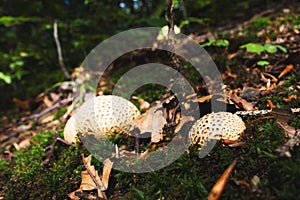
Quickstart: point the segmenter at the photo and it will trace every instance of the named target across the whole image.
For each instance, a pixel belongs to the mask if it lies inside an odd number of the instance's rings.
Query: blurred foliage
[[[85,57],[94,47],[105,39],[117,33],[130,28],[149,26],[156,26],[161,27],[167,24],[165,17],[165,0],[121,0],[119,1],[107,0],[98,1],[94,0],[56,0],[48,2],[40,0],[35,1],[23,0],[3,0],[0,4],[0,58],[0,91],[3,95],[0,101],[1,108],[7,108],[9,103],[13,97],[23,99],[27,99],[41,92],[51,85],[57,82],[65,79],[58,65],[57,52],[53,37],[53,23],[56,18],[58,21],[58,32],[65,64],[71,73],[74,68],[79,66]],[[220,21],[225,22],[242,16],[246,16],[248,12],[240,11],[262,2],[257,0],[237,1],[224,2],[220,0],[207,0],[203,1],[181,0],[176,0],[174,8],[175,23],[181,28],[184,33],[197,32],[202,32],[207,27],[212,25],[221,26]],[[267,0],[263,6],[268,6]],[[226,10],[226,12],[219,12],[222,10]]]

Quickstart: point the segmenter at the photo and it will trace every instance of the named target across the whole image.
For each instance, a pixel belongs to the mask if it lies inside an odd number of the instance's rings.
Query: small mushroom
[[[189,132],[189,144],[196,145],[199,149],[204,146],[206,141],[213,139],[219,140],[222,139],[226,140],[237,141],[241,136],[245,129],[246,129],[245,124],[241,118],[237,115],[229,112],[219,112],[215,113],[211,113],[204,116],[196,121]]]
[[[127,130],[129,128],[128,124],[135,118],[140,115],[140,113],[137,107],[129,101],[121,97],[116,96],[112,95],[104,95],[91,98],[79,107],[74,114],[68,121],[64,129],[64,139],[71,143],[76,143],[76,137],[77,133],[81,133],[84,136],[91,134],[98,138],[102,138],[114,127],[118,127],[123,130]]]

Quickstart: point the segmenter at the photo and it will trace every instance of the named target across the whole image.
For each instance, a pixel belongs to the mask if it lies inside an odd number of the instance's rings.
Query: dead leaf
[[[250,184],[246,181],[245,180],[241,180],[233,179],[233,181],[234,181],[236,185],[242,185],[248,188],[250,188]]]
[[[270,82],[276,83],[278,80],[276,77],[271,74],[264,72],[262,72],[261,75],[261,80],[268,83],[268,82],[272,81]]]
[[[21,125],[13,129],[15,132],[20,133],[24,132],[31,129],[32,127],[32,122],[30,122],[30,123],[26,125],[24,124]]]
[[[88,199],[89,200],[99,200],[99,196],[98,198],[97,196],[93,194],[85,193],[82,189],[78,189],[78,190],[72,192],[68,194],[68,197],[72,200]]]
[[[235,159],[229,167],[228,167],[217,181],[213,187],[207,199],[210,200],[218,200],[220,197],[229,179],[231,173],[235,166],[237,162]]]
[[[176,133],[178,133],[184,125],[185,124],[188,122],[193,121],[196,119],[192,116],[182,116],[180,119],[179,123],[176,127],[174,131]]]
[[[13,160],[12,159],[13,154],[8,150],[6,150],[5,152],[4,150],[2,157],[1,155],[1,159],[9,161]]]
[[[13,98],[12,101],[14,102],[16,106],[24,110],[30,110],[31,106],[30,107],[31,101],[29,100],[21,100],[17,98]]]
[[[300,113],[300,108],[291,108],[291,111],[294,115],[296,113]]]
[[[147,150],[143,152],[139,154],[139,155],[138,159],[143,160],[145,160],[149,155],[150,157],[150,152],[151,151]]]
[[[267,103],[270,109],[276,108],[275,107],[272,102],[271,100],[267,100]]]
[[[52,102],[57,103],[60,99],[60,95],[56,93],[52,92],[49,94],[49,95],[52,100]]]
[[[255,103],[251,103],[242,98],[238,96],[236,95],[238,94],[232,94],[230,98],[235,104],[247,111],[254,110]]]
[[[130,132],[134,137],[135,135],[135,131],[138,130],[138,134],[140,135],[146,133],[151,133],[151,142],[156,143],[163,139],[162,130],[164,126],[167,122],[164,116],[163,115],[163,109],[162,104],[160,104],[156,106],[152,108],[151,108],[143,114],[136,118],[131,124],[132,127]]]
[[[279,152],[280,156],[292,157],[291,156],[290,149],[291,149],[295,146],[299,145],[300,143],[300,130],[298,130],[295,135],[288,140],[285,144],[277,148],[276,151]]]
[[[242,91],[239,92],[239,96],[244,99],[248,101],[257,101],[259,94],[260,96],[261,91],[259,89],[252,87],[251,87],[245,86],[247,87],[243,87]]]
[[[102,180],[103,184],[106,189],[108,188],[109,179],[113,164],[113,163],[110,159],[106,159],[103,163],[103,173]]]
[[[269,37],[267,35],[265,42],[266,44],[271,43],[271,41]]]
[[[295,133],[296,132],[295,128],[289,125],[288,124],[286,121],[281,118],[280,119],[279,117],[277,122],[279,126],[283,129],[285,133],[288,137],[292,137]]]
[[[296,132],[295,128],[289,125],[288,122],[293,116],[290,109],[284,109],[274,108],[271,113],[274,117],[277,117],[277,122],[279,126],[283,129],[287,137],[291,137],[290,138],[294,136]]]
[[[41,124],[45,124],[50,122],[54,120],[54,114],[53,113],[49,113],[45,115],[39,119],[39,123]]]
[[[290,65],[287,65],[283,71],[279,74],[278,79],[282,78],[282,77],[291,71],[294,67],[291,63]]]
[[[195,102],[203,103],[210,100],[211,100],[211,99],[213,95],[209,95],[205,96],[198,98],[192,101]]]
[[[234,148],[244,146],[248,143],[244,142],[234,142],[234,143],[227,145],[230,147]]]
[[[230,60],[236,57],[237,53],[231,53],[233,54],[228,54],[227,59]]]
[[[81,174],[82,179],[80,187],[80,189],[85,190],[92,190],[97,189],[98,198],[99,197],[105,199],[107,199],[106,195],[104,191],[105,190],[107,189],[104,185],[98,174],[98,172],[93,165],[91,165],[92,154],[87,157],[84,157],[82,154],[82,158],[86,171],[82,171]]]
[[[256,175],[255,174],[251,180],[251,185],[253,190],[256,191],[258,187],[258,185],[260,182],[260,178]]]
[[[48,108],[52,106],[53,106],[53,101],[48,98],[50,97],[46,96],[45,96],[43,100],[43,102],[46,106]]]
[[[21,149],[26,147],[30,145],[30,140],[32,139],[29,138],[27,138],[21,141],[21,142],[17,144],[18,143],[13,143],[13,144],[17,151],[19,151]]]
[[[141,98],[134,96],[132,98],[138,101],[140,105],[140,109],[142,110],[146,110],[150,108],[150,103]]]
[[[79,198],[76,193],[82,192],[84,192],[80,189],[77,190],[72,192],[68,194],[68,197],[72,200],[80,200],[80,196]]]
[[[291,102],[293,100],[298,98],[297,95],[291,95],[287,98],[283,98],[283,100],[287,103]]]

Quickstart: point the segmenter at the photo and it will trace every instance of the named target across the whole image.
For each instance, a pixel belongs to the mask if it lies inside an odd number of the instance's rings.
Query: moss
[[[43,149],[50,144],[54,138],[51,133],[40,133],[32,138],[32,144],[28,147],[16,152],[14,152],[12,161],[0,161],[1,171],[0,177],[8,182],[4,189],[4,195],[5,199],[50,199],[54,197],[58,199],[66,199],[68,193],[79,187],[80,179],[80,173],[82,169],[80,153],[80,149],[73,147],[68,147],[58,142],[55,147],[55,153],[48,165],[44,165],[43,162],[47,157],[47,153]]]

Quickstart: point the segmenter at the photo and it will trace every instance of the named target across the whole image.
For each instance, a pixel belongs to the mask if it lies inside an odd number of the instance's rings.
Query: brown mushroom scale
[[[236,141],[239,139],[246,128],[244,123],[242,119],[238,115],[227,112],[218,112],[216,113],[211,113],[204,116],[195,122],[191,129],[189,133],[189,143],[194,146],[196,145],[199,149],[204,146],[206,141],[213,139],[217,139],[218,140],[222,139]]]

